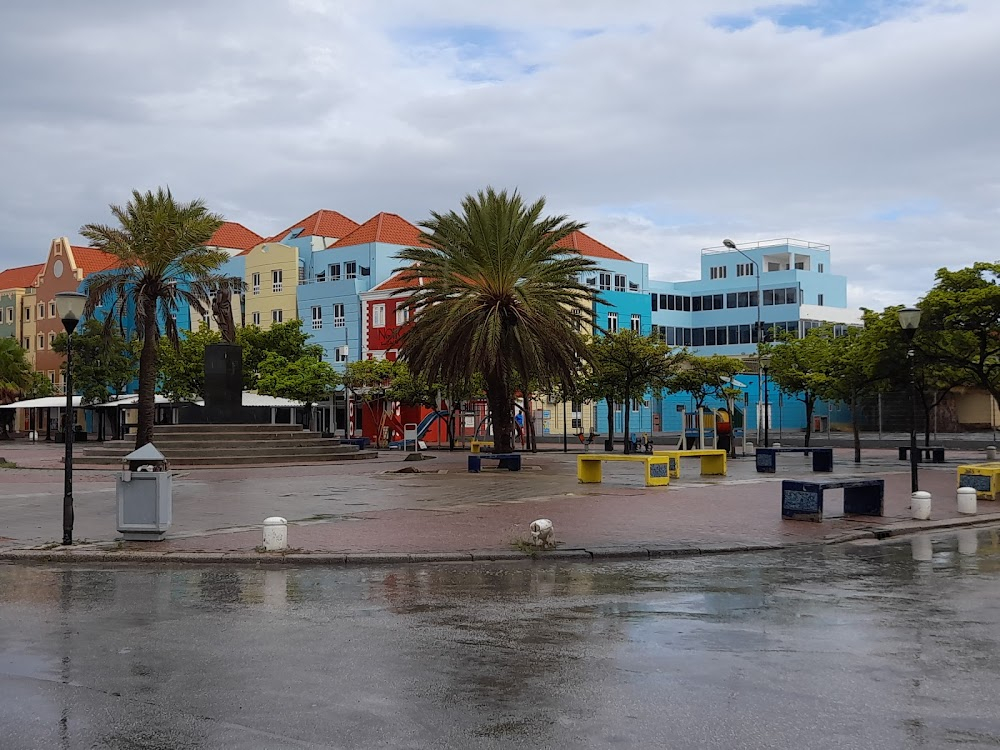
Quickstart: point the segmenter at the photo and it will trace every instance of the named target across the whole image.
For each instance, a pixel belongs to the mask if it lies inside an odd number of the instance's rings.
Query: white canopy
[[[94,405],[97,407],[128,407],[137,405],[138,401],[138,394],[130,394],[121,396],[113,399],[106,403]],[[170,399],[160,394],[155,394],[155,404],[160,405],[165,405],[175,403]]]
[[[55,408],[66,407],[66,396],[52,396],[25,400],[4,405],[0,405],[0,408],[9,409]],[[82,396],[73,396],[73,407],[80,407]]]
[[[302,407],[304,403],[288,399],[260,394],[248,391],[242,392],[242,407],[249,407],[291,408]],[[204,400],[200,399],[194,403],[204,406]]]

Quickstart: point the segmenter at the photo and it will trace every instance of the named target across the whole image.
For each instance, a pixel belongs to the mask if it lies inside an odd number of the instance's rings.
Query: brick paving
[[[836,449],[836,475],[864,474],[883,477],[887,483],[884,518],[843,517],[837,491],[828,497],[824,524],[780,519],[780,480],[813,477],[809,461],[797,454],[781,455],[776,475],[757,475],[751,458],[731,460],[728,478],[700,478],[696,460],[684,463],[682,477],[665,488],[643,488],[638,464],[606,464],[602,485],[580,485],[575,478],[575,456],[558,453],[524,454],[524,472],[466,473],[466,454],[439,452],[434,460],[408,464],[399,453],[384,453],[376,461],[321,465],[177,471],[174,480],[174,524],[166,542],[127,544],[123,548],[164,553],[252,553],[261,542],[260,521],[273,514],[289,518],[289,547],[308,553],[347,553],[419,554],[510,550],[516,541],[528,539],[527,525],[538,517],[552,518],[561,549],[618,549],[672,545],[781,545],[819,542],[860,530],[875,529],[909,519],[909,465],[895,460],[895,451],[866,448],[861,465],[854,465],[852,450]],[[16,445],[0,453],[24,468],[1,470],[0,501],[4,510],[0,549],[32,548],[57,540],[61,530],[62,471],[51,464],[58,461],[62,445]],[[77,540],[117,549],[114,515],[115,471],[88,470],[75,473]],[[955,468],[958,463],[984,460],[980,451],[950,453],[948,465],[921,465],[921,487],[934,495],[933,520],[956,518]],[[980,513],[996,513],[1000,504],[980,502]],[[422,473],[401,475],[395,471],[414,466]]]

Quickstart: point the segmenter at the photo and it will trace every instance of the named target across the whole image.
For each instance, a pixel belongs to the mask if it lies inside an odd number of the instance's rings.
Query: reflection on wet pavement
[[[0,567],[0,748],[166,748],[573,747],[755,748],[996,747],[1000,744],[997,674],[1000,669],[1000,538],[996,530],[788,552],[670,560],[657,563],[457,565],[322,569]]]

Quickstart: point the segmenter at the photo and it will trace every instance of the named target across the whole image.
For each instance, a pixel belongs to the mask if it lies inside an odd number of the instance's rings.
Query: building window
[[[335,349],[335,362],[340,363],[347,362],[348,358],[349,351],[349,347],[346,345],[340,346]]]
[[[339,281],[341,278],[341,266],[338,262],[329,266],[329,275],[331,281]]]
[[[24,337],[22,341],[23,349],[26,351],[30,351],[31,343],[30,337]]]
[[[616,274],[614,278],[615,284],[615,291],[620,292],[625,292],[627,285],[627,280],[625,275]]]
[[[37,319],[44,319],[45,315],[45,307],[44,303],[39,303],[37,306],[38,310]]]
[[[357,264],[353,261],[349,261],[344,264],[345,275],[345,279],[349,280],[357,278]]]
[[[725,279],[727,276],[727,270],[726,266],[719,266],[715,267],[710,267],[710,278],[714,280],[717,279]]]
[[[641,316],[637,314],[631,314],[631,330],[638,333],[641,333]]]
[[[261,322],[261,316],[260,312],[253,312],[251,317],[253,326],[259,326]]]
[[[255,297],[260,294],[260,273],[252,273],[252,293]]]
[[[404,306],[397,306],[395,311],[396,323],[397,326],[401,326],[405,324],[409,321],[409,308]]]
[[[335,303],[333,306],[333,327],[345,327],[345,308],[343,303]]]
[[[311,309],[312,325],[312,329],[317,330],[322,329],[322,310],[321,306],[312,306]]]
[[[6,314],[8,323],[12,323],[13,322],[14,314],[14,309],[13,307],[9,307]]]
[[[599,275],[599,289],[607,291],[611,290],[612,278],[612,273],[602,272]]]
[[[385,304],[375,304],[372,308],[372,328],[383,328],[385,325]]]
[[[573,326],[576,331],[581,332],[583,331],[583,310],[580,308],[574,308],[572,312],[573,318]]]
[[[316,281],[319,282],[325,282],[326,280],[326,271],[319,271],[316,275]]]
[[[818,294],[817,297],[817,303],[820,307],[824,305],[824,295],[822,294]]]
[[[824,265],[823,263],[819,263],[818,266],[818,271],[819,273],[823,273],[824,271]]]
[[[55,371],[48,371],[48,376],[52,385],[55,386],[56,382],[56,380]]]
[[[607,329],[609,333],[613,333],[618,331],[618,314],[615,312],[609,312],[607,316]]]
[[[630,407],[632,412],[638,412],[640,408],[640,401],[633,399],[630,402]]]
[[[754,275],[754,263],[742,263],[736,265],[736,273],[737,277],[748,276]]]
[[[279,309],[274,309],[276,310],[272,310],[272,323],[283,323],[283,310]]]
[[[44,335],[40,334],[37,337],[37,350],[44,350],[45,340]]]
[[[272,292],[277,293],[282,291],[283,285],[283,269],[272,270]]]
[[[31,309],[28,305],[24,309],[24,318],[25,322],[27,322],[31,320]]]
[[[305,267],[303,266],[299,266],[298,271],[298,281],[301,282],[305,280]]]
[[[56,312],[56,305],[54,301],[49,303],[49,318],[55,318],[57,313]]]

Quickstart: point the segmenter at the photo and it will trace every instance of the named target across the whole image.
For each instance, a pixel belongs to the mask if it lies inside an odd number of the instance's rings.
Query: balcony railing
[[[777,238],[754,242],[738,243],[735,247],[740,250],[760,249],[785,246],[829,252],[830,246],[826,244],[791,238]],[[733,253],[737,251],[722,245],[702,249],[702,255],[710,255],[726,253]]]

